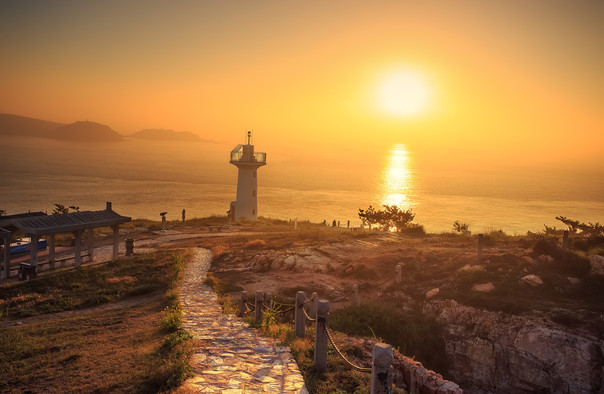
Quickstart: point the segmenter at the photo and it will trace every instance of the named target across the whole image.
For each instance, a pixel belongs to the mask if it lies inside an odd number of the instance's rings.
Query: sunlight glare
[[[386,75],[381,81],[378,86],[377,93],[377,104],[380,109],[394,116],[405,117],[418,114],[426,110],[430,96],[430,90],[425,80],[422,75],[414,71],[407,69],[402,69]]]
[[[409,156],[405,145],[401,144],[397,144],[391,149],[387,167],[383,173],[383,179],[381,203],[387,205],[395,205],[402,209],[409,209],[411,204],[409,197],[409,193],[412,188],[412,174],[409,167]]]

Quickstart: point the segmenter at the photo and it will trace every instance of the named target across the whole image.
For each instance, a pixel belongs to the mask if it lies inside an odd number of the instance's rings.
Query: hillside
[[[104,142],[119,141],[123,140],[123,136],[113,130],[108,126],[93,122],[85,121],[78,121],[71,124],[58,127],[48,137],[61,140],[81,141],[98,142]]]
[[[64,125],[64,124],[42,120],[16,115],[9,114],[0,114],[0,135],[12,135],[25,136],[48,137],[52,131]]]
[[[193,133],[184,131],[178,131],[163,129],[144,129],[133,134],[129,136],[136,139],[155,140],[187,141],[196,141],[200,140],[199,136]]]

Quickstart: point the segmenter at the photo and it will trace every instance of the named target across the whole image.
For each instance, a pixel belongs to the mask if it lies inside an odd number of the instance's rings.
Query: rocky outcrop
[[[491,312],[461,305],[452,300],[427,302],[423,308],[423,312],[433,316],[444,326],[447,356],[450,364],[449,375],[459,383],[498,393],[519,393],[540,392],[563,393],[601,393],[604,389],[604,345],[603,341],[590,335],[576,332],[569,333],[559,326],[545,318],[522,316],[513,316],[500,312]]]

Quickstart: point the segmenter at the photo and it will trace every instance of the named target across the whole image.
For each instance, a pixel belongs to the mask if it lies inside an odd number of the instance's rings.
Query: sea
[[[454,220],[469,224],[473,233],[502,230],[512,235],[543,230],[544,226],[565,226],[554,218],[559,215],[587,222],[604,222],[604,178],[601,171],[568,170],[548,168],[489,167],[481,164],[453,167],[448,163],[429,158],[402,142],[374,152],[344,152],[340,154],[310,154],[292,149],[265,150],[256,145],[256,151],[267,151],[267,165],[258,170],[258,211],[260,216],[289,220],[307,221],[357,227],[361,224],[357,210],[389,204],[412,210],[416,215],[414,221],[424,226],[428,232],[451,232]],[[129,217],[160,220],[160,212],[167,212],[167,220],[180,220],[183,208],[188,218],[216,215],[224,216],[236,194],[237,168],[229,163],[229,152],[236,144],[196,141],[192,142],[127,140],[113,143],[66,142],[34,137],[0,136],[0,206],[8,215],[32,211],[52,212],[55,203],[87,210],[102,210],[109,200],[116,212]]]

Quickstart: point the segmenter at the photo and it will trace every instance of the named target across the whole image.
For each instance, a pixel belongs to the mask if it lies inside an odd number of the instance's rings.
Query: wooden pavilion
[[[113,231],[113,259],[118,258],[119,234],[119,225],[131,221],[130,217],[122,216],[112,210],[111,202],[107,202],[106,210],[97,211],[88,211],[76,212],[54,215],[47,215],[43,213],[23,214],[0,218],[0,236],[4,241],[3,276],[4,280],[10,277],[10,242],[12,231],[19,230],[31,238],[30,263],[20,263],[20,269],[30,270],[31,276],[35,276],[38,270],[38,241],[42,235],[48,237],[48,258],[50,265],[54,268],[55,256],[55,235],[61,233],[73,233],[75,237],[74,256],[75,266],[80,268],[82,260],[82,236],[86,231],[87,235],[86,246],[88,251],[89,261],[93,261],[93,255],[94,247],[93,242],[94,228],[111,227]]]

